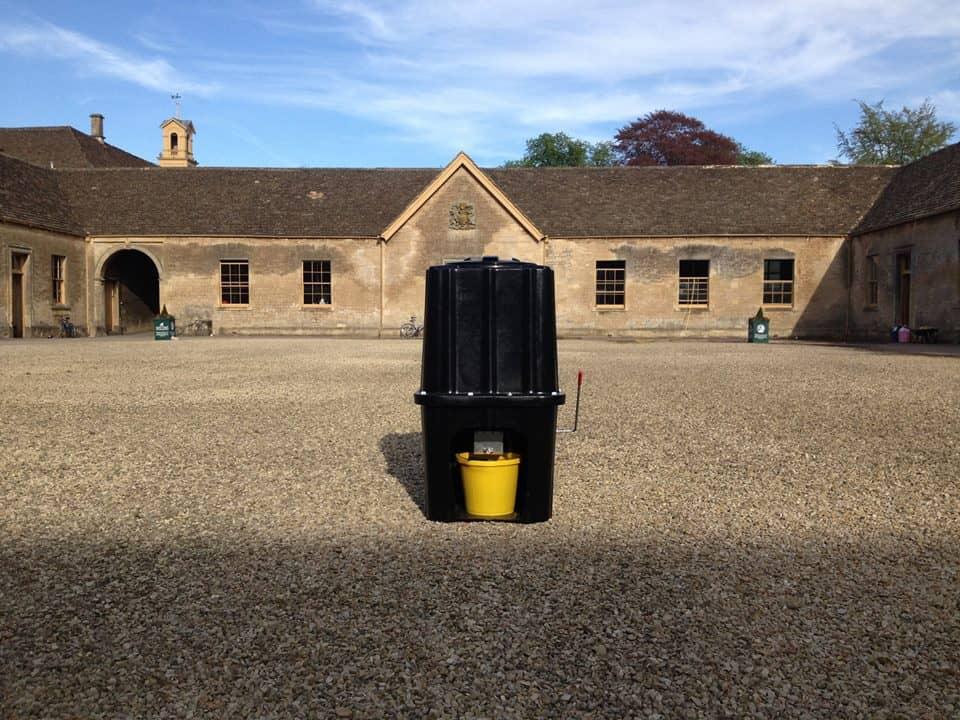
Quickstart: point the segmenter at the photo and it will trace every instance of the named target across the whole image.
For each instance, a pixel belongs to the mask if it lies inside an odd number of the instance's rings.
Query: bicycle
[[[59,334],[59,338],[74,338],[80,336],[77,327],[70,321],[69,316],[63,316],[59,318],[60,329]]]
[[[409,321],[403,323],[400,327],[400,336],[403,338],[413,338],[422,336],[424,327],[422,324],[417,324],[417,319],[415,315],[410,317]]]
[[[196,319],[183,326],[183,334],[191,336],[213,336],[212,324],[212,320]]]

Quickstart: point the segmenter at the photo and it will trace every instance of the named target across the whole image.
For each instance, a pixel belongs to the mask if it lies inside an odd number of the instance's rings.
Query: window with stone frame
[[[52,293],[51,298],[53,303],[60,305],[65,304],[66,300],[65,284],[66,280],[66,256],[52,255],[51,264]]]
[[[794,294],[794,277],[795,261],[791,259],[765,259],[764,264],[763,293],[762,305],[771,305],[792,306]]]
[[[332,301],[331,284],[331,262],[327,260],[303,260],[303,305],[330,305]]]
[[[878,257],[875,255],[869,255],[866,259],[866,274],[867,278],[866,287],[867,294],[866,301],[867,306],[874,307],[878,306],[879,292],[879,272]]]
[[[709,302],[709,284],[710,260],[679,260],[678,292],[678,304],[685,306],[707,306]]]
[[[595,304],[599,307],[623,307],[625,303],[625,260],[597,260],[596,265]]]
[[[220,281],[221,305],[249,305],[249,261],[232,259],[220,261]]]

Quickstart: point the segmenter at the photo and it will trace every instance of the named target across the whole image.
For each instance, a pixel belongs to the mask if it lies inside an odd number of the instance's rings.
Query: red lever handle
[[[582,370],[578,371],[577,381],[577,385],[578,387],[582,386],[584,374]]]

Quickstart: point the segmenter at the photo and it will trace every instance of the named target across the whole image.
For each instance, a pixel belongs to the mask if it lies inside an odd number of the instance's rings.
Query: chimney
[[[105,138],[103,132],[103,125],[104,115],[96,113],[90,115],[91,126],[90,135],[101,143],[105,143]]]

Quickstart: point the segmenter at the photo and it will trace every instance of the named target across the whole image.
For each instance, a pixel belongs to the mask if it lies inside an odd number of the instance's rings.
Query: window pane
[[[625,260],[597,260],[595,267],[596,278],[595,291],[595,305],[600,306],[623,306],[625,301]]]
[[[679,273],[681,277],[709,277],[709,260],[679,260]]]
[[[879,271],[878,258],[875,256],[867,256],[867,304],[875,307],[878,303],[879,293],[879,282],[878,284]]]
[[[51,264],[52,294],[52,300],[54,303],[61,304],[65,302],[65,273],[66,257],[53,254]]]
[[[303,264],[303,279],[304,285],[303,304],[331,304],[331,269],[329,260],[305,260]]]
[[[774,281],[775,280],[793,280],[794,260],[764,260],[764,280]]]
[[[249,261],[232,261],[221,261],[221,304],[249,304]]]
[[[764,261],[763,304],[778,305],[792,305],[793,299],[794,259],[770,259]]]
[[[792,304],[792,281],[770,281],[764,283],[763,304]]]
[[[685,305],[707,305],[709,301],[709,260],[679,260],[678,304]]]

